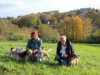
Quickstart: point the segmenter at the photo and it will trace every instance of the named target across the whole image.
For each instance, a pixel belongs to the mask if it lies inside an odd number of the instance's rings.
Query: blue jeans
[[[62,57],[61,57],[58,55],[55,56],[55,60],[57,60],[60,64],[67,65],[67,60],[66,60]],[[64,61],[61,61],[62,60]]]

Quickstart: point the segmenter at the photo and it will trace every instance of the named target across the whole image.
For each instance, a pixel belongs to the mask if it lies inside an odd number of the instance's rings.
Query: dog
[[[42,64],[44,60],[44,56],[46,56],[48,59],[48,63],[49,61],[49,56],[48,52],[52,51],[50,50],[46,51],[45,52],[44,47],[40,47],[42,48],[39,48],[36,56],[37,56],[37,62],[42,62]]]
[[[18,53],[22,53],[22,48],[20,47],[16,47],[16,50],[13,48],[10,49],[9,56],[12,57],[14,57],[12,56]]]
[[[12,55],[15,60],[18,61],[23,58],[25,59],[26,62],[28,60],[30,55],[32,55],[33,51],[32,49],[27,49],[27,50],[20,53],[17,53],[17,51],[13,51],[11,47],[11,51],[13,52],[10,52],[14,54]]]
[[[11,48],[9,54],[10,57],[14,57],[12,56],[14,55],[18,52],[13,48]]]
[[[16,47],[16,52],[18,53],[22,53],[22,48],[20,47]]]
[[[80,55],[77,55],[73,53],[74,54],[72,54],[67,57],[68,65],[68,66],[72,66],[70,65],[74,66],[80,64],[78,63]]]

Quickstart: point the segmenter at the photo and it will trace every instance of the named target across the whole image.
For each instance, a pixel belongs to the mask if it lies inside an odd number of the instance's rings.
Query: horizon
[[[51,0],[28,0],[30,1],[24,0],[1,0],[0,3],[0,11],[1,9],[0,14],[0,18],[12,17],[16,17],[15,18],[19,16],[23,16],[25,15],[35,13],[33,14],[38,13],[47,12],[57,10],[60,12],[66,12],[79,9],[84,8],[89,8],[100,9],[100,3],[98,1],[100,0],[91,0],[93,1],[86,0],[82,1],[78,0],[73,1],[71,0],[70,1],[64,0],[53,0],[55,1]]]
[[[42,13],[50,12],[57,11],[61,13],[68,12],[76,10],[85,9],[85,8],[78,8],[80,9],[76,9],[67,11],[60,12],[59,10],[53,10],[40,12],[34,13],[30,13],[22,15],[14,16],[12,16],[0,17],[1,18],[13,17],[16,18],[19,16],[23,16],[31,14],[35,14]],[[94,9],[96,8],[92,8],[90,9]],[[91,8],[89,7],[88,7],[87,8]]]

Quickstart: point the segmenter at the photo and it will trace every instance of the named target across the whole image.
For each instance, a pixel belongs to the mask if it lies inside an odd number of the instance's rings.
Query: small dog
[[[16,47],[16,52],[18,53],[22,53],[22,48],[20,47]]]
[[[12,50],[12,47],[11,50],[12,52],[10,53],[13,53],[12,56],[16,61],[18,61],[23,58],[24,58],[26,62],[28,60],[30,55],[32,55],[33,51],[32,49],[28,49],[25,51],[20,53],[16,53],[18,52]]]
[[[9,56],[12,57],[14,56],[12,55],[14,55],[18,52],[12,48],[11,49],[9,53]]]
[[[18,53],[22,53],[22,48],[20,47],[16,47],[16,50],[13,48],[12,47],[9,53],[9,56],[13,57],[14,54]]]
[[[44,47],[39,48],[41,49],[37,49],[39,50],[36,56],[37,56],[37,60],[38,62],[42,62],[43,64],[44,57],[45,55],[48,59],[48,63],[49,61],[49,56],[48,52],[52,51],[50,50],[46,51],[42,49],[44,49]]]
[[[72,66],[70,65],[74,66],[80,64],[78,63],[80,55],[77,55],[73,53],[74,54],[69,55],[67,59],[68,61],[68,66]]]

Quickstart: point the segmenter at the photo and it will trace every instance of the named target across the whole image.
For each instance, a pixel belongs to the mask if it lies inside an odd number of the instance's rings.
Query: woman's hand
[[[63,58],[67,59],[68,55],[66,54],[62,56],[65,57]]]

